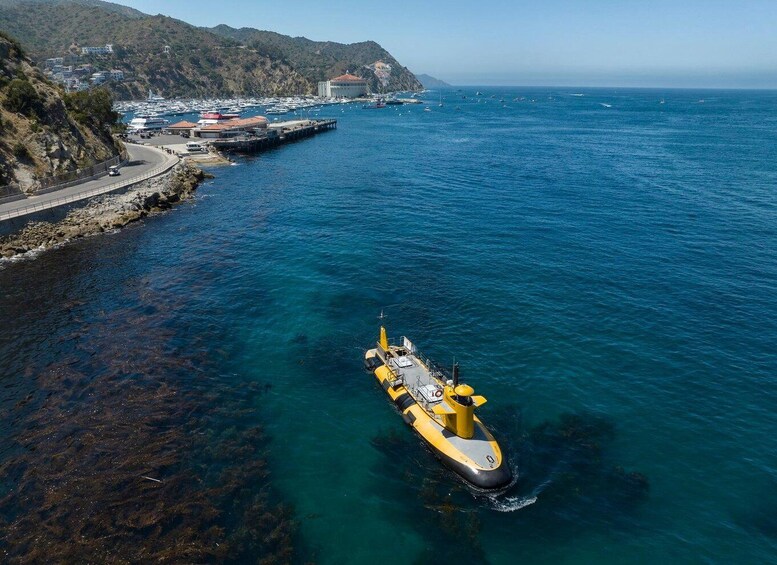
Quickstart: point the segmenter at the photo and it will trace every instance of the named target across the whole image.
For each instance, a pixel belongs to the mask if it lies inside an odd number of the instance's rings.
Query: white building
[[[81,47],[81,55],[100,55],[113,53],[113,49],[112,44],[107,44],[103,47]]]
[[[347,74],[325,81],[318,82],[318,95],[322,97],[354,98],[366,95],[368,91],[367,86],[367,82],[361,78],[351,74]]]
[[[88,90],[88,83],[81,81],[77,78],[70,78],[64,80],[64,85],[67,91],[70,92]]]
[[[95,85],[101,84],[107,81],[110,77],[110,73],[107,71],[100,71],[92,74],[90,81]]]
[[[110,72],[110,79],[116,81],[123,81],[124,79],[124,74],[122,70],[114,69],[113,68]]]

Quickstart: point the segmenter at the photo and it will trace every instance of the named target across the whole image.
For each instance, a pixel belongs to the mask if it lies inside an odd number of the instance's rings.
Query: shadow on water
[[[772,544],[777,544],[777,481],[771,476],[760,489],[758,500],[749,499],[743,500],[745,506],[734,513],[734,522],[742,528],[752,534],[761,535],[770,540]],[[758,480],[754,477],[754,481]]]
[[[141,303],[107,313],[101,321],[85,325],[62,339],[73,343],[70,355],[23,377],[34,382],[35,390],[21,402],[3,408],[2,419],[13,422],[0,463],[0,551],[5,562],[247,562],[279,563],[295,561],[296,528],[291,509],[274,496],[265,457],[268,441],[257,422],[256,407],[269,386],[219,372],[221,354],[208,350],[208,336],[180,338],[168,322],[182,305],[173,300],[151,304]]]
[[[519,410],[504,409],[490,413],[489,417],[519,479],[499,494],[476,492],[434,459],[431,453],[409,429],[392,430],[373,439],[373,445],[385,458],[374,470],[387,498],[407,502],[397,509],[399,519],[417,525],[427,545],[417,562],[425,562],[431,559],[476,562],[488,562],[487,556],[481,543],[484,530],[499,538],[529,544],[539,539],[549,540],[567,538],[598,526],[608,529],[628,527],[649,493],[648,479],[640,473],[627,471],[612,461],[609,448],[616,436],[615,426],[606,417],[590,414],[564,414],[556,421],[548,421],[532,427],[524,426]]]

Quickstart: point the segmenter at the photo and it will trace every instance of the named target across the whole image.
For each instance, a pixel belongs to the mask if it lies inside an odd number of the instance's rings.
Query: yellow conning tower
[[[486,403],[486,398],[482,396],[475,396],[473,387],[465,384],[458,384],[458,365],[454,365],[453,385],[449,384],[444,387],[443,396],[445,402],[435,406],[433,410],[435,414],[442,416],[444,427],[458,436],[467,439],[473,438],[474,432],[474,409]]]

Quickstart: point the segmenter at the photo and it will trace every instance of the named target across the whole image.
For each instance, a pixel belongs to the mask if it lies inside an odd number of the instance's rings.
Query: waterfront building
[[[320,97],[351,98],[355,98],[366,95],[368,91],[366,80],[351,74],[345,74],[326,81],[322,81],[318,83],[318,94]]]
[[[191,133],[193,129],[198,127],[198,123],[183,120],[170,125],[164,128],[172,134]]]
[[[192,134],[196,137],[209,138],[213,139],[233,137],[250,133],[254,133],[258,129],[267,129],[268,125],[268,119],[262,116],[257,116],[249,118],[227,120],[203,125],[192,130]]]

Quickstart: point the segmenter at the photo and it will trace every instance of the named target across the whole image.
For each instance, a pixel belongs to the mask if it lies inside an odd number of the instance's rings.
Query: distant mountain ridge
[[[452,85],[446,82],[426,74],[417,74],[416,77],[420,81],[424,88],[445,88],[452,87]]]
[[[148,15],[133,8],[119,4],[100,0],[5,0],[0,0],[0,8],[14,7],[23,4],[32,6],[45,4],[56,5],[63,5],[75,2],[84,6],[89,6],[136,18],[146,17]]]
[[[208,30],[220,36],[238,41],[262,55],[284,61],[315,83],[349,72],[367,80],[372,92],[411,90],[420,90],[422,85],[415,75],[402,65],[387,51],[374,41],[345,44],[329,41],[315,41],[302,37],[290,37],[270,31],[265,31],[246,27],[238,29],[222,24]],[[391,70],[388,76],[382,75],[371,68],[378,61],[390,66]]]
[[[225,25],[210,29],[196,27],[176,19],[161,15],[151,16],[127,7],[98,0],[0,0],[0,30],[6,30],[19,39],[30,55],[38,61],[80,51],[80,47],[113,44],[114,54],[80,57],[78,61],[91,63],[99,70],[119,69],[125,73],[126,81],[108,83],[108,87],[121,99],[144,98],[149,88],[166,97],[206,97],[223,96],[312,94],[317,92],[317,82],[349,71],[367,79],[372,91],[417,90],[422,88],[416,77],[377,43],[365,42],[348,45],[331,42],[319,42],[246,28],[238,30]],[[390,75],[378,73],[367,67],[379,61],[391,66]]]

